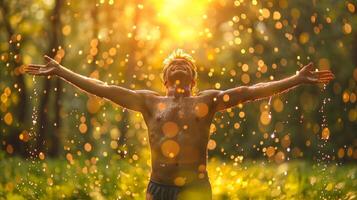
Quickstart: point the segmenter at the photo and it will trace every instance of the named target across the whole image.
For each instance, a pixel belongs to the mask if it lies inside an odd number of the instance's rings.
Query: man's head
[[[197,77],[197,73],[194,59],[188,54],[186,53],[181,49],[178,49],[174,51],[164,60],[163,77],[162,77],[165,85],[167,88],[171,86],[178,85],[182,87],[185,87],[189,86],[191,90],[194,86],[195,86]]]

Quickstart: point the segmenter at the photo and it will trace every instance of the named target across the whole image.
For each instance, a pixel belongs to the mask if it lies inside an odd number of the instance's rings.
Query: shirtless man
[[[225,90],[205,90],[194,96],[190,93],[195,85],[197,74],[195,63],[191,56],[180,50],[175,50],[164,62],[163,79],[167,90],[166,95],[162,96],[151,90],[131,90],[119,86],[106,84],[98,80],[85,77],[71,71],[49,57],[44,58],[49,62],[45,65],[31,64],[24,68],[26,72],[33,75],[56,75],[79,88],[97,96],[108,99],[121,106],[136,111],[141,112],[148,128],[149,139],[152,158],[152,170],[150,180],[147,189],[146,199],[162,200],[191,199],[212,199],[212,192],[206,169],[207,161],[207,145],[209,138],[209,127],[216,112],[253,100],[269,97],[275,94],[283,92],[302,84],[308,84],[327,83],[335,78],[330,70],[316,71],[312,63],[305,66],[296,74],[282,80],[256,84],[252,86],[241,86]]]

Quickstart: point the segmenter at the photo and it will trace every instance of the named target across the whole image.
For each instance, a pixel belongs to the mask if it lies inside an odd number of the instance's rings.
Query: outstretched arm
[[[334,79],[334,75],[330,70],[316,71],[315,70],[313,63],[309,63],[309,64],[305,66],[295,75],[286,78],[281,80],[268,82],[264,83],[259,83],[255,85],[251,86],[242,86],[230,89],[223,91],[219,91],[215,93],[215,98],[216,100],[214,106],[215,111],[223,110],[237,105],[237,104],[264,98],[269,97],[275,94],[285,92],[299,85],[304,84],[308,84],[327,83],[333,79]]]
[[[151,91],[145,90],[132,90],[124,88],[119,86],[113,85],[108,85],[102,81],[86,77],[76,73],[64,67],[50,57],[45,56],[45,60],[49,62],[45,65],[41,65],[31,64],[24,68],[27,73],[34,75],[56,75],[60,77],[64,80],[81,89],[96,96],[108,99],[121,106],[129,109],[141,112],[147,111],[146,101],[146,97],[156,95],[156,93]]]

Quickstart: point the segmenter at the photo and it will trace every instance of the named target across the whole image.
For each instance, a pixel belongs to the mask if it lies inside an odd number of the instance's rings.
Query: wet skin
[[[207,178],[206,169],[207,149],[207,145],[209,138],[209,129],[214,113],[210,108],[213,104],[213,99],[208,95],[201,95],[179,98],[171,97],[155,96],[148,99],[149,105],[153,105],[146,114],[142,114],[147,125],[148,129],[152,160],[152,180],[162,183],[169,184],[180,184],[180,180],[187,183],[197,179]]]
[[[211,122],[215,113],[237,105],[243,103],[272,96],[272,95],[287,91],[301,84],[313,84],[322,83],[326,84],[335,77],[330,70],[316,71],[312,63],[305,66],[296,74],[281,80],[255,84],[251,86],[240,86],[225,90],[206,90],[199,93],[195,96],[191,96],[191,89],[195,83],[190,63],[183,59],[175,59],[168,67],[164,83],[167,89],[166,96],[161,96],[156,92],[148,90],[132,90],[115,85],[109,85],[101,81],[80,75],[62,66],[54,60],[46,56],[47,65],[30,64],[24,68],[25,72],[35,75],[55,75],[75,86],[87,92],[109,100],[123,107],[136,111],[141,112],[147,125],[152,158],[152,168],[151,179],[160,183],[174,185],[184,185],[194,180],[207,178],[206,169],[207,161],[207,145],[209,138],[209,130]]]
[[[169,91],[165,97],[154,93],[148,94],[146,99],[147,111],[142,113],[148,128],[149,140],[151,149],[152,167],[151,179],[157,182],[172,185],[182,185],[200,179],[208,178],[206,169],[207,161],[207,145],[209,138],[209,130],[211,122],[215,113],[213,108],[215,104],[213,96],[204,92],[194,96],[190,96],[190,88],[193,84],[192,79],[193,73],[189,65],[186,60],[178,59],[170,64],[167,71],[167,80],[165,83]]]

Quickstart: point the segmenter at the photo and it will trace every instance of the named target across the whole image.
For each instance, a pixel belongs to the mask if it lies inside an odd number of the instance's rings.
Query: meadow
[[[120,159],[114,156],[110,158],[95,158],[71,161],[57,159],[53,160],[47,159],[43,161],[37,160],[27,161],[14,157],[5,159],[2,155],[0,162],[0,199],[18,200],[23,199],[144,199],[146,186],[149,179],[150,165],[147,159],[139,158]],[[266,160],[234,162],[224,162],[215,158],[209,160],[208,169],[213,191],[214,199],[218,200],[233,199],[345,199],[357,199],[357,167],[353,164],[346,164],[342,165],[330,164],[326,167],[317,163],[296,160],[279,164],[270,163]]]

